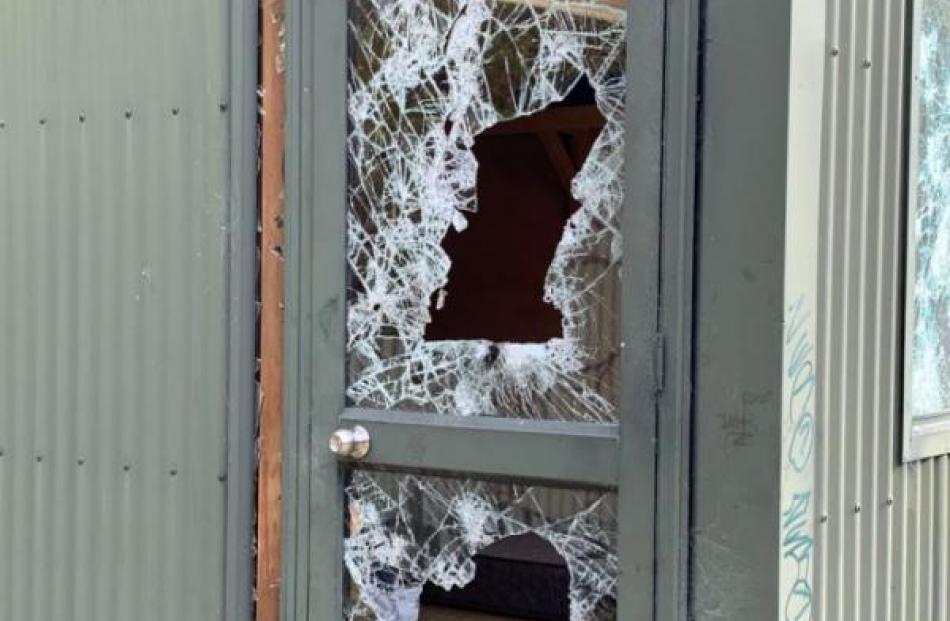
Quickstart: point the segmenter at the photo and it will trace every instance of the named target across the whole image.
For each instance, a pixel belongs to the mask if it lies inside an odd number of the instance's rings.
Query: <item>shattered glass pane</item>
[[[916,242],[916,273],[914,277],[914,322],[911,396],[914,416],[950,413],[950,0],[926,0],[922,5],[919,69],[920,115],[919,119],[918,156],[919,160],[916,217],[911,226]]]
[[[508,538],[530,534],[547,542],[564,561],[568,574],[569,617],[571,621],[613,621],[616,617],[616,594],[618,563],[616,552],[616,516],[615,495],[603,492],[566,490],[425,476],[355,471],[346,490],[349,532],[345,542],[345,562],[350,582],[347,596],[346,617],[347,621],[417,621],[420,617],[420,596],[426,583],[450,590],[465,587],[476,578],[475,554]]]
[[[618,317],[621,251],[618,215],[622,204],[625,11],[622,0],[353,0],[350,4],[349,154],[350,180],[348,223],[348,395],[351,405],[384,409],[422,410],[457,415],[485,415],[615,423],[619,358]],[[554,307],[545,321],[555,323],[516,339],[506,330],[469,334],[432,319],[444,307],[485,303],[500,306],[509,299],[504,290],[463,301],[464,285],[449,283],[453,265],[446,248],[448,235],[463,236],[480,215],[479,163],[475,141],[503,125],[572,104],[571,96],[583,84],[589,87],[600,124],[594,133],[589,126],[544,126],[532,138],[546,145],[564,192],[577,207],[565,212],[538,287],[539,304]],[[522,310],[498,311],[517,319]],[[527,244],[533,230],[522,231]]]

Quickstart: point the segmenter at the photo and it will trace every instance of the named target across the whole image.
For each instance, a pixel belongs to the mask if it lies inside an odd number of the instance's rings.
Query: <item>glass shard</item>
[[[914,328],[911,379],[912,410],[915,417],[950,413],[950,3],[945,0],[928,0],[922,3],[919,68],[920,114],[919,118],[917,199],[915,219],[909,224],[916,243],[916,273],[913,277]]]
[[[353,0],[350,4],[351,35],[348,248],[350,281],[348,313],[349,399],[353,405],[372,408],[422,410],[459,415],[487,415],[616,423],[616,388],[620,346],[617,327],[621,252],[618,218],[622,200],[623,150],[625,9],[615,0]],[[594,133],[582,113],[561,114],[557,125],[528,126],[555,163],[554,173],[574,206],[564,215],[535,297],[557,311],[543,329],[483,329],[476,324],[450,327],[433,319],[463,296],[448,283],[452,262],[445,248],[447,236],[462,236],[480,214],[479,167],[475,142],[503,124],[573,107],[572,94],[581,83],[588,85],[602,125]],[[494,292],[499,309],[517,297],[500,289]],[[513,317],[529,312],[515,308],[497,313]]]
[[[420,612],[420,597],[426,583],[448,590],[463,588],[476,578],[476,554],[509,538],[530,535],[548,543],[564,561],[568,575],[569,621],[611,621],[615,619],[617,570],[615,497],[610,493],[574,491],[424,476],[355,471],[346,490],[349,532],[345,542],[345,562],[350,580],[346,618],[351,621],[418,621]]]

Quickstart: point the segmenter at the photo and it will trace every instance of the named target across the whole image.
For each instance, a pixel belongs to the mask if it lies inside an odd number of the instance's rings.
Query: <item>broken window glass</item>
[[[538,542],[548,547],[561,559],[567,575],[566,616],[553,618],[575,621],[615,621],[618,562],[616,554],[616,495],[598,491],[577,491],[503,483],[379,472],[354,471],[345,492],[348,510],[348,533],[343,550],[349,580],[345,617],[350,621],[414,621],[426,619],[425,587],[451,593],[470,585],[488,565],[478,562],[478,555],[510,562],[519,549],[524,559],[550,561]],[[520,540],[506,552],[483,554],[502,543]],[[524,598],[538,594],[523,593]],[[536,615],[539,608],[528,611]]]
[[[919,111],[917,199],[915,212],[909,226],[915,249],[915,269],[908,287],[912,294],[912,340],[910,396],[913,415],[922,418],[950,414],[950,3],[946,0],[928,0],[921,3],[921,31],[919,35]]]
[[[621,252],[619,213],[623,200],[624,48],[626,14],[621,0],[354,0],[350,3],[349,154],[350,170],[348,223],[348,397],[352,406],[592,422],[616,422],[619,351],[618,325]]]

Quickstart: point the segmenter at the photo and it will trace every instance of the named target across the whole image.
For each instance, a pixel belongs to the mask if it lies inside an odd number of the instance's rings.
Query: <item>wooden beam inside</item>
[[[558,9],[582,17],[588,17],[604,21],[619,22],[626,18],[626,6],[627,0],[580,0],[576,1],[554,0],[500,0],[510,4],[526,4],[542,10],[546,10],[554,6]]]
[[[566,194],[570,198],[572,181],[578,170],[566,148],[563,140],[560,134],[554,131],[547,131],[538,134],[544,146],[550,161],[556,172],[561,185]]]
[[[549,132],[554,131],[565,133],[572,133],[585,130],[600,130],[604,124],[604,118],[595,105],[575,106],[552,107],[531,115],[506,121],[485,130],[485,135],[502,135]]]

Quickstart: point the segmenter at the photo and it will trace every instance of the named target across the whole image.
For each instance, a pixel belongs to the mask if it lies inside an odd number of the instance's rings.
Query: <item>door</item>
[[[647,620],[653,618],[660,177],[663,5],[654,0],[385,0],[322,0],[292,5],[290,41],[292,150],[289,160],[288,283],[288,409],[298,413],[288,427],[290,480],[298,482],[288,493],[284,618],[314,621],[435,621],[455,619]]]

